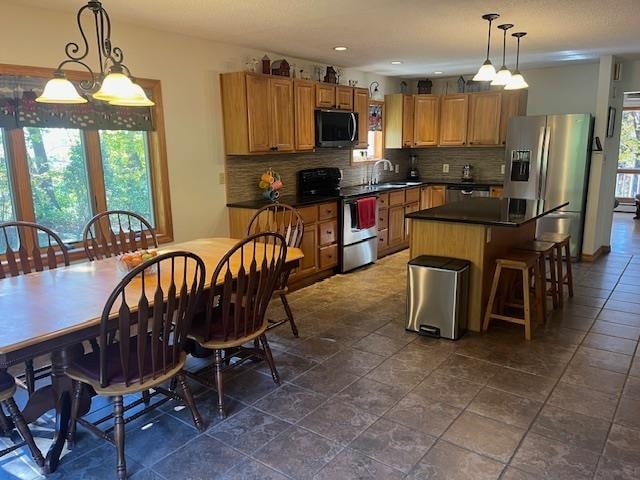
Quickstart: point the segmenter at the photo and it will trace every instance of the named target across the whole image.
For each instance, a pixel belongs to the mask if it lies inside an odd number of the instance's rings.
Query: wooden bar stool
[[[559,305],[562,309],[563,303],[563,286],[566,284],[568,288],[569,297],[573,297],[573,283],[571,257],[570,246],[570,234],[547,232],[539,235],[538,240],[548,242],[553,242],[556,250],[556,267],[557,271],[556,276],[558,280],[558,295]],[[562,267],[563,261],[566,262],[566,268],[564,272]],[[563,249],[564,251],[564,259],[563,256]]]
[[[497,319],[519,324],[525,326],[525,337],[527,341],[531,339],[531,300],[530,293],[532,276],[534,280],[536,288],[535,296],[536,310],[538,321],[543,321],[544,289],[544,278],[541,274],[539,257],[536,253],[514,252],[496,260],[496,269],[493,280],[490,295],[485,314],[482,331],[487,331],[491,319]],[[520,272],[522,279],[522,285],[523,303],[516,307],[523,308],[523,317],[507,316],[502,310],[495,314],[493,310],[503,270],[515,273]],[[501,294],[506,294],[505,290]]]
[[[540,264],[541,275],[544,280],[545,290],[547,294],[551,295],[553,303],[553,308],[557,309],[559,305],[558,285],[559,281],[557,275],[557,266],[556,247],[556,243],[538,240],[534,240],[517,246],[516,250],[534,253],[538,256]],[[549,260],[549,269],[550,277],[547,279],[547,274],[546,261]],[[546,319],[546,302],[544,302],[544,308],[543,312]],[[549,281],[550,289],[546,290],[546,282]]]

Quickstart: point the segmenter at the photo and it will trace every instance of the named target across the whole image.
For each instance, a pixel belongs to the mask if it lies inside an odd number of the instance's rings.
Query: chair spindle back
[[[155,233],[149,222],[143,217],[136,213],[122,210],[112,210],[97,214],[85,226],[83,234],[83,242],[86,255],[90,261],[116,256],[126,253],[151,248],[157,248],[158,244]]]

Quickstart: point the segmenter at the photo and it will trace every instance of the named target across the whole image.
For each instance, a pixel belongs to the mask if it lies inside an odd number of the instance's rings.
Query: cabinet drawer
[[[405,194],[404,190],[400,190],[402,191],[394,191],[389,193],[389,206],[392,206],[401,205],[405,203]]]
[[[418,188],[411,188],[413,189],[409,189],[405,190],[405,203],[408,203],[419,202],[420,198],[420,189]]]
[[[328,244],[335,243],[337,238],[337,224],[336,220],[332,220],[334,221],[323,222],[319,224],[319,245],[323,246]]]
[[[388,229],[383,229],[385,230],[378,231],[377,237],[378,239],[378,250],[379,252],[385,250],[388,246]]]
[[[378,214],[378,221],[377,225],[378,231],[385,230],[388,228],[388,209],[384,208],[386,209],[379,209]]]
[[[303,220],[304,224],[308,224],[317,222],[318,216],[318,208],[314,205],[312,206],[297,208],[297,209],[301,216]]]
[[[337,265],[337,244],[333,244],[319,249],[319,266],[320,270],[331,268]]]
[[[318,206],[318,220],[324,220],[328,219],[337,218],[337,202],[330,202],[328,203],[323,203]]]
[[[389,203],[389,194],[387,193],[381,193],[378,198],[378,208],[380,209],[388,207]]]

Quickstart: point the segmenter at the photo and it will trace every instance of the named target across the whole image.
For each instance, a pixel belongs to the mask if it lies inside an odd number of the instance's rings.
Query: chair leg
[[[151,397],[149,391],[150,390],[144,390],[142,393],[142,399],[145,406],[149,406],[151,401]]]
[[[36,444],[30,430],[18,408],[13,398],[9,398],[2,402],[7,409],[15,426],[26,443],[34,460],[39,467],[43,467],[45,459]]]
[[[10,433],[13,428],[13,424],[11,420],[5,414],[1,406],[0,407],[0,435],[5,436],[9,436]]]
[[[224,397],[223,386],[222,365],[223,361],[222,354],[221,350],[216,349],[214,355],[214,371],[216,386],[218,394],[218,403],[217,407],[218,411],[218,415],[221,419],[226,417],[224,410]]]
[[[565,245],[565,253],[567,265],[566,267],[567,271],[567,278],[569,297],[573,297],[573,281],[570,250],[570,244],[568,240]]]
[[[523,299],[524,304],[523,306],[524,314],[525,336],[526,340],[531,340],[531,314],[530,291],[530,273],[525,269],[522,270],[523,282]],[[536,288],[539,289],[539,277],[536,277],[535,281],[536,283]],[[534,271],[538,274],[538,268],[536,263],[536,267],[534,267]]]
[[[544,324],[546,320],[546,271],[546,261],[544,255],[540,253],[537,272],[535,274],[535,285],[537,306],[540,310],[541,313],[538,317],[538,321]]]
[[[33,359],[25,360],[25,382],[29,396],[31,396],[35,390],[35,381],[34,364]]]
[[[184,374],[178,374],[176,378],[180,385],[183,392],[183,398],[186,404],[189,408],[191,412],[194,423],[197,429],[201,432],[205,430],[205,426],[203,421],[196,406],[192,393],[188,384],[186,381]]]
[[[75,444],[75,438],[77,426],[77,421],[79,410],[82,388],[82,383],[78,381],[74,381],[73,390],[73,396],[71,408],[71,415],[68,433],[67,436],[67,443],[69,448],[72,448]]]
[[[124,428],[125,426],[124,417],[123,396],[114,396],[114,421],[115,425],[114,432],[114,441],[117,452],[117,466],[116,471],[118,480],[126,480],[126,474],[125,443],[125,433]]]
[[[297,338],[299,336],[297,327],[295,323],[294,317],[285,294],[283,292],[279,295],[283,305],[286,314],[290,324],[293,335]]]
[[[551,283],[551,287],[553,304],[553,308],[557,309],[559,305],[558,292],[558,287],[557,289],[558,281],[556,275],[556,270],[555,255],[553,247],[549,253],[549,258],[548,256],[549,264],[549,268]]]
[[[266,335],[262,334],[259,338],[264,350],[266,360],[269,365],[274,382],[278,385],[280,385],[280,379],[272,354]]]
[[[498,265],[495,272],[488,302],[485,313],[483,326],[481,331],[487,331],[490,321],[497,290],[502,270],[502,266]]]
[[[558,300],[559,308],[563,308],[563,298],[564,278],[562,264],[563,263],[562,256],[562,247],[558,244],[555,250],[556,258],[556,267],[557,271],[556,276],[557,280],[557,284]]]

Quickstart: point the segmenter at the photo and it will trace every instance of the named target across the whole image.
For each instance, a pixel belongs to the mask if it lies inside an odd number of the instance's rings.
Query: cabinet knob
[[[466,143],[467,142],[462,142],[462,145],[465,145]]]
[[[331,230],[327,230],[326,233],[326,234],[330,234],[329,235],[333,233]]]

